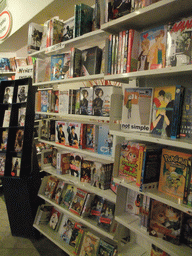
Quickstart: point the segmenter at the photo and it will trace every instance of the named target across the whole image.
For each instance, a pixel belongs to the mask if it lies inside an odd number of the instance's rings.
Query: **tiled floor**
[[[54,256],[67,256],[67,254],[48,239],[46,237],[42,236],[38,239],[31,239],[16,237],[12,236],[11,231],[9,226],[9,222],[3,195],[3,191],[0,191],[0,256]]]

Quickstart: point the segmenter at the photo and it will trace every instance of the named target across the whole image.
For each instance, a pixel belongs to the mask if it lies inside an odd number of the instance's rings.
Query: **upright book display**
[[[33,228],[33,222],[38,204],[37,192],[40,185],[40,177],[38,176],[39,170],[36,155],[36,150],[33,144],[33,130],[35,111],[34,113],[35,99],[35,88],[33,87],[31,78],[22,79],[13,81],[2,81],[0,89],[0,102],[1,142],[2,140],[0,153],[3,153],[5,158],[3,183],[5,199],[9,218],[12,235],[16,236],[29,237],[36,235]],[[9,121],[2,128],[7,110],[10,111]],[[20,113],[22,108],[26,108],[23,120],[26,121],[20,122]]]

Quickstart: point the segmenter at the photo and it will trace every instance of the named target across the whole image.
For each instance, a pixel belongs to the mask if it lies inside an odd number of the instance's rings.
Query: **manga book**
[[[53,195],[53,200],[58,204],[60,204],[62,192],[64,188],[65,184],[65,181],[61,180],[59,180],[57,186]]]
[[[69,173],[73,176],[81,178],[80,177],[81,166],[83,159],[83,157],[81,155],[74,153],[70,153],[70,162]]]
[[[41,112],[48,112],[49,105],[48,98],[48,90],[42,90],[41,93]]]
[[[186,17],[188,18],[183,18],[175,22],[172,22],[168,24],[167,33],[167,42],[166,61],[166,66],[180,66],[190,64],[192,63],[192,28],[191,24],[192,20],[192,17]]]
[[[15,141],[14,148],[15,152],[21,152],[23,147],[24,134],[24,130],[22,129],[20,129],[16,131]]]
[[[70,153],[68,153],[64,151],[65,152],[57,152],[57,171],[61,173],[59,174],[67,174],[69,173],[70,165]]]
[[[184,213],[182,226],[181,235],[181,242],[192,248],[192,216],[188,214]]]
[[[68,122],[70,123],[67,123],[66,131],[67,131],[65,143],[66,146],[74,147],[75,148],[79,148],[80,132],[81,128],[81,124],[79,123],[74,123]]]
[[[4,176],[5,168],[6,154],[4,153],[0,153],[0,176]]]
[[[53,176],[49,176],[47,182],[45,189],[44,194],[47,198],[52,199],[54,194],[59,180],[57,180],[59,179]]]
[[[192,154],[189,154],[181,152],[163,148],[162,152],[161,167],[160,172],[159,185],[158,189],[159,191],[177,198],[183,198],[184,194],[185,181],[187,169],[189,168],[189,163],[191,163],[188,158],[192,157]]]
[[[83,239],[84,230],[85,232],[85,227],[81,224],[77,222],[75,222],[72,232],[71,237],[69,243],[73,248],[74,246],[74,251],[76,251],[78,246],[80,245],[81,241],[82,237]]]
[[[113,0],[113,19],[115,19],[123,16],[131,12],[131,1],[117,0]]]
[[[21,160],[21,158],[19,157],[12,157],[12,163],[11,176],[14,177],[20,177]]]
[[[75,221],[70,218],[66,215],[64,215],[60,225],[59,231],[58,231],[60,235],[60,236],[65,242],[69,244],[69,243],[71,239],[72,234],[75,223]]]
[[[59,225],[62,217],[62,213],[54,207],[52,209],[51,216],[49,222],[49,227],[56,231],[58,231]]]
[[[96,194],[92,202],[91,207],[90,215],[89,217],[94,220],[98,221],[99,217],[100,217],[103,206],[104,200],[105,199],[97,195]]]
[[[90,215],[91,208],[92,206],[92,202],[95,196],[95,194],[93,193],[88,193],[86,197],[86,200],[85,200],[83,208],[81,214],[82,217],[86,217]]]
[[[68,184],[65,189],[64,189],[62,194],[61,205],[65,207],[65,208],[69,208],[72,202],[77,190],[77,188],[72,185]]]
[[[35,83],[45,82],[46,81],[50,81],[51,62],[51,58],[49,56],[48,58],[44,58],[44,59],[37,58],[35,62],[35,72],[34,79]]]
[[[100,238],[88,231],[88,232],[85,233],[82,244],[81,249],[79,256],[84,256],[88,255],[93,256],[97,256],[98,249],[99,245]]]
[[[59,55],[52,55],[51,58],[51,80],[60,80],[64,78],[63,76],[64,74],[63,75],[64,60],[65,54],[61,54]]]
[[[28,44],[27,48],[28,54],[32,53],[32,52],[40,50],[41,42],[44,28],[45,27],[39,24],[35,23],[33,23],[33,22],[29,24],[28,31]]]
[[[99,125],[98,130],[98,143],[97,150],[98,154],[101,154],[111,156],[113,151],[113,135],[110,134],[109,130],[109,126],[105,125]]]
[[[67,90],[63,90],[65,91],[59,91],[59,113],[66,115],[64,114],[69,114],[69,91]]]
[[[57,155],[58,149],[55,147],[53,147],[52,150],[52,160],[51,165],[55,168],[57,168]]]
[[[87,160],[83,160],[81,164],[80,179],[81,182],[90,183],[91,183],[91,171],[93,167],[93,161]]]
[[[98,251],[97,256],[107,255],[109,256],[113,256],[114,254],[115,248],[116,247],[108,243],[103,240],[100,240],[99,248]]]
[[[63,121],[56,121],[55,124],[55,142],[63,145],[66,145],[67,143],[68,138],[67,138],[68,133],[67,131],[68,123],[67,123]]]
[[[28,85],[20,85],[18,86],[17,99],[17,103],[22,103],[27,101],[28,93]]]
[[[11,104],[13,100],[13,95],[14,87],[10,86],[11,87],[5,87],[4,95],[3,102],[5,104]]]
[[[154,93],[152,111],[151,133],[162,137],[167,137],[176,138],[179,136],[180,132],[181,117],[182,105],[184,89],[182,86],[178,85],[171,85],[169,86],[157,87],[154,89]]]
[[[26,107],[22,107],[18,109],[18,126],[24,126],[25,124],[26,111]]]
[[[129,141],[124,141],[121,146],[120,160],[119,165],[119,177],[123,178],[128,182],[136,181],[138,176],[140,172],[141,174],[143,159],[143,154],[145,146],[145,145],[140,143]]]
[[[80,90],[80,114],[83,115],[92,115],[93,113],[93,87],[81,87]]]
[[[75,22],[75,18],[74,16],[69,19],[65,21],[64,20],[63,34],[62,41],[66,41],[72,39],[74,36],[74,30]]]
[[[84,146],[83,144],[82,147],[82,148],[93,151],[94,152],[98,151],[97,150],[97,146],[98,132],[98,126],[93,124],[86,124],[86,125],[83,136],[84,136],[86,141]]]
[[[2,131],[1,142],[0,152],[1,151],[6,151],[7,147],[8,133],[8,129],[6,129]]]
[[[10,69],[10,63],[9,58],[0,58],[0,71],[9,71]]]
[[[122,112],[122,120],[121,129],[124,131],[134,131],[145,132],[149,133],[150,132],[150,128],[152,115],[152,110],[153,92],[153,88],[132,88],[125,86],[124,89],[124,96]]]
[[[127,193],[127,197],[125,209],[129,214],[137,215],[138,216],[140,212],[140,208],[141,194],[139,192],[129,189],[128,189]]]
[[[40,130],[40,138],[45,140],[49,140],[49,125],[50,121],[49,123],[50,120],[46,119],[43,119],[41,123]]]
[[[152,200],[151,207],[150,219],[149,228],[149,235],[156,237],[161,238],[174,244],[178,245],[180,244],[181,236],[181,229],[183,214],[181,211],[163,203],[155,200]]]
[[[83,190],[79,188],[77,188],[77,190],[72,202],[69,208],[69,209],[71,212],[80,216],[84,206],[84,204],[86,200],[86,198],[88,194],[88,192]]]
[[[137,71],[143,70],[146,70],[163,68],[165,67],[166,57],[166,44],[167,30],[167,26],[162,25],[162,26],[157,27],[144,31],[140,33],[140,43],[138,61]]]
[[[4,115],[4,117],[2,127],[9,127],[10,121],[11,110],[7,109],[9,110],[5,110]]]

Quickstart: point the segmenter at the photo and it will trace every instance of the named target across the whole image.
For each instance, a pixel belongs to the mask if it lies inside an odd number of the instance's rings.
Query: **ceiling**
[[[34,22],[40,24],[42,24],[47,20],[53,17],[54,16],[59,16],[60,19],[66,20],[73,16],[74,14],[74,5],[82,3],[87,4],[91,6],[93,6],[95,1],[93,0],[62,0],[64,1],[59,0],[55,0],[54,2],[47,6],[44,10],[39,13],[15,33],[13,34],[9,37],[1,44],[0,45],[0,52],[14,52],[22,48],[27,45],[28,33],[28,27],[29,23]]]

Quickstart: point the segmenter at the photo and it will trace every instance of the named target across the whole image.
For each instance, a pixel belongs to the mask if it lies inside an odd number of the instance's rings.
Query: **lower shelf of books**
[[[139,235],[145,238],[146,240],[147,241],[157,246],[172,256],[178,256],[182,255],[188,256],[192,255],[192,249],[184,245],[176,245],[166,241],[160,238],[154,237],[149,235],[145,230],[140,227],[140,221],[138,217],[134,216],[124,212],[122,215],[118,216],[115,217],[116,221],[121,224],[123,225],[138,235]]]
[[[44,171],[59,178],[60,179],[64,180],[64,181],[72,183],[76,186],[82,189],[84,189],[92,193],[94,193],[109,200],[110,201],[115,203],[116,201],[116,195],[111,189],[103,190],[102,189],[91,186],[92,185],[84,182],[81,182],[78,177],[75,177],[69,174],[67,174],[61,175],[56,173],[56,169],[50,165],[45,165],[43,166],[42,167],[43,171]]]
[[[73,254],[74,248],[62,240],[62,239],[58,233],[53,230],[47,225],[39,225],[33,224],[34,228],[35,228],[41,233],[54,243],[64,251],[68,254],[71,255],[75,255]]]

